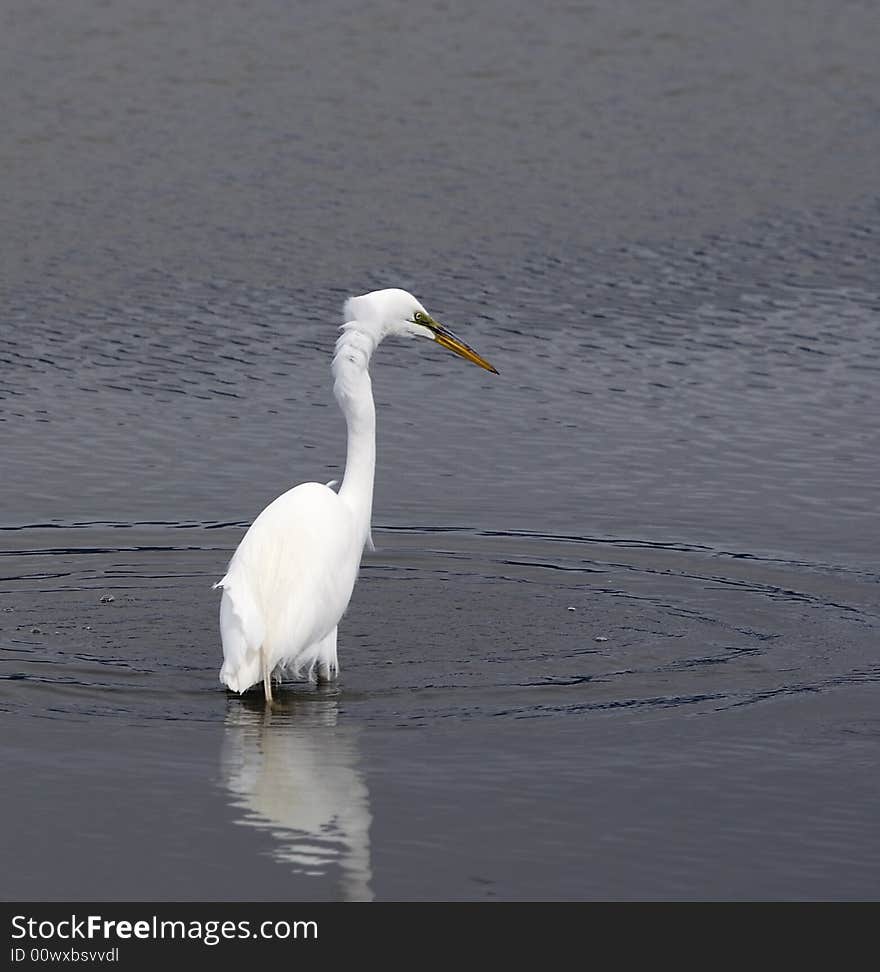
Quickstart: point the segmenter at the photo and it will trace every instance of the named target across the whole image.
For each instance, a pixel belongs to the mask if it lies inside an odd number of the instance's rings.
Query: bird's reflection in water
[[[371,820],[368,790],[358,769],[357,729],[338,723],[337,691],[333,686],[304,693],[286,692],[268,708],[261,697],[229,699],[222,757],[223,776],[235,804],[245,811],[243,823],[269,830],[276,840],[275,858],[303,874],[321,878],[337,869],[342,875],[341,897],[345,900],[372,901],[369,832]]]

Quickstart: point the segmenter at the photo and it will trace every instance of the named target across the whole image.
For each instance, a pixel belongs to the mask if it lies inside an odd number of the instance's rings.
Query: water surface
[[[880,345],[877,21],[869,4],[702,4],[487,5],[368,3],[74,3],[59,9],[15,1],[0,14],[4,93],[0,346],[0,741],[3,763],[4,899],[207,900],[876,898],[880,884],[878,662]],[[221,690],[215,582],[255,513],[293,482],[340,476],[345,430],[330,390],[329,360],[344,297],[387,284],[407,287],[499,368],[497,378],[416,341],[381,347],[372,372],[380,422],[373,539],[340,638],[341,679],[333,686],[288,685],[275,708]]]

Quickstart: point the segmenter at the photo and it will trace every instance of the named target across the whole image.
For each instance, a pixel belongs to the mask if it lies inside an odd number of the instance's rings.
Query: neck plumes
[[[342,336],[337,340],[332,372],[335,380],[334,394],[346,419],[347,429],[347,454],[345,472],[339,495],[354,513],[358,527],[366,538],[370,527],[375,465],[375,411],[368,368],[369,361],[379,341],[369,328],[356,321],[344,324]]]

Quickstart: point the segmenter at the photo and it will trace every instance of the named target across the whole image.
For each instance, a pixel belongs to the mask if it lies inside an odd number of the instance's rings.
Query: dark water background
[[[0,12],[0,730],[4,899],[877,898],[880,887],[878,484],[880,480],[880,194],[880,26],[872,3],[545,3],[145,2],[10,2]],[[340,636],[341,682],[330,690],[291,685],[273,711],[220,690],[216,578],[254,514],[292,482],[339,475],[345,432],[330,391],[329,358],[344,296],[389,284],[409,288],[501,370],[497,378],[420,343],[382,346],[372,370],[380,420],[374,540]]]

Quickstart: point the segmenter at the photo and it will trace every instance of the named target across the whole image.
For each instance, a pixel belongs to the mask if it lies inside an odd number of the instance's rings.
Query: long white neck
[[[353,512],[357,525],[365,540],[370,529],[375,467],[375,410],[368,367],[373,352],[379,340],[371,329],[355,321],[344,324],[342,336],[337,340],[332,369],[334,380],[334,394],[346,419],[347,429],[347,454],[345,472],[339,495]]]

